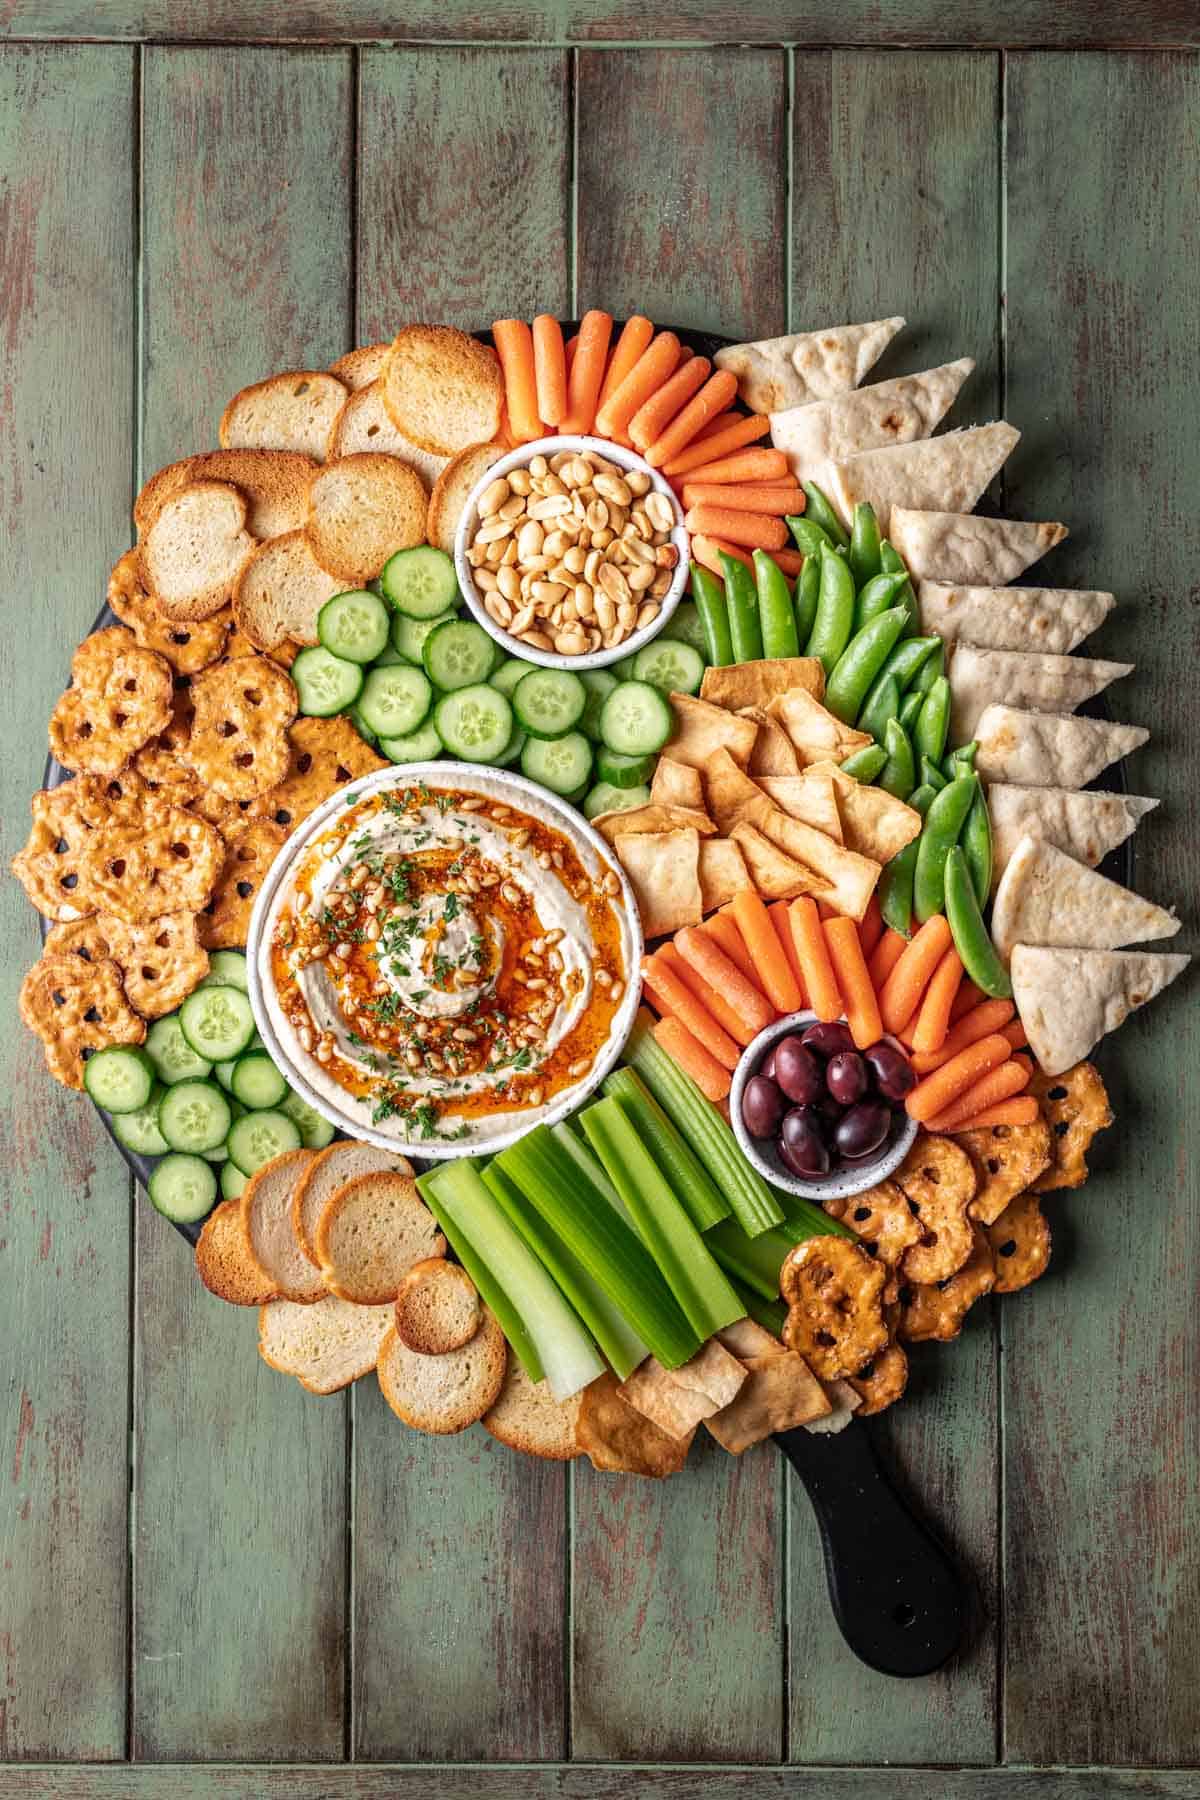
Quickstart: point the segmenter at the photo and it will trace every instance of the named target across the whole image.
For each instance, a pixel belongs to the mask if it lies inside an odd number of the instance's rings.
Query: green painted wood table
[[[0,1037],[7,1114],[0,1239],[0,1795],[558,1797],[1196,1795],[1200,1746],[1200,1360],[1197,1335],[1196,1004],[1186,981],[1121,1033],[1104,1062],[1119,1117],[1084,1191],[1053,1200],[1054,1266],[1032,1291],[977,1311],[958,1345],[916,1354],[911,1395],[886,1423],[893,1456],[972,1572],[978,1598],[969,1648],[941,1675],[903,1686],[856,1666],[832,1625],[808,1503],[770,1449],[736,1462],[705,1445],[682,1478],[657,1486],[518,1459],[477,1432],[443,1442],[402,1431],[371,1384],[321,1402],[257,1359],[252,1318],[207,1297],[179,1240],[135,1193],[89,1109],[53,1084],[13,1023]],[[1138,661],[1121,704],[1154,728],[1130,784],[1165,801],[1138,836],[1138,885],[1192,914],[1200,881],[1197,756],[1200,448],[1200,23],[1193,0],[835,5],[414,0],[407,7],[219,0],[7,0],[0,14],[0,474],[6,855],[19,842],[44,753],[46,712],[130,533],[130,499],[144,473],[212,439],[224,397],[269,370],[322,363],[417,316],[460,323],[596,304],[744,335],[901,312],[912,322],[880,373],[971,353],[979,363],[959,416],[1007,415],[1025,430],[1000,495],[1012,514],[1069,521],[1052,577],[1119,593],[1099,651]],[[36,942],[33,916],[13,882],[2,886],[5,1018]]]

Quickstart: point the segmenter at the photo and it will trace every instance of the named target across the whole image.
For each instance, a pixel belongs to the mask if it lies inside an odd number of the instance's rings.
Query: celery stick
[[[776,1192],[785,1215],[778,1228],[792,1243],[799,1243],[809,1237],[823,1235],[838,1235],[853,1239],[858,1235],[840,1220],[825,1212],[821,1206],[803,1197]]]
[[[549,1128],[552,1137],[579,1167],[595,1187],[628,1224],[632,1226],[632,1220],[619,1195],[590,1149],[582,1140],[569,1121],[564,1121]]]
[[[617,1100],[609,1098],[593,1103],[579,1116],[584,1132],[634,1218],[637,1229],[692,1326],[703,1340],[743,1314],[738,1297],[710,1254],[703,1239]]]
[[[783,1261],[793,1246],[791,1239],[775,1228],[750,1238],[735,1220],[725,1220],[705,1234],[705,1242],[715,1259],[726,1272],[767,1300],[779,1298],[779,1276]]]
[[[440,1207],[464,1237],[479,1260],[493,1273],[518,1311],[544,1368],[546,1379],[556,1400],[567,1399],[605,1371],[588,1334],[551,1278],[497,1204],[472,1163],[467,1159],[442,1166],[424,1179],[421,1192],[434,1194]]]
[[[601,1287],[535,1209],[513,1181],[496,1166],[487,1168],[481,1177],[507,1217],[552,1276],[604,1354],[619,1379],[624,1380],[650,1353],[645,1345]]]
[[[674,1192],[683,1203],[698,1230],[704,1231],[730,1214],[730,1206],[690,1147],[633,1070],[619,1067],[603,1083],[605,1093],[617,1099]]]
[[[533,1382],[541,1382],[546,1376],[532,1338],[526,1328],[516,1307],[490,1270],[475,1253],[471,1245],[441,1204],[432,1182],[439,1171],[435,1170],[418,1178],[418,1188],[457,1258],[473,1282],[484,1302],[495,1316],[510,1347]]]
[[[550,1130],[540,1125],[497,1156],[495,1166],[511,1179],[611,1299],[665,1368],[676,1368],[695,1354],[700,1341],[637,1233],[600,1193],[579,1163]]]
[[[654,1039],[651,1029],[636,1023],[626,1051],[626,1062],[634,1069],[712,1177],[719,1191],[727,1197],[734,1215],[746,1233],[753,1235],[779,1223],[783,1214],[770,1189],[745,1158],[729,1125],[694,1083]]]
[[[733,1284],[744,1304],[746,1313],[777,1339],[782,1339],[783,1327],[787,1317],[787,1308],[780,1299],[767,1301],[748,1287],[736,1281]]]

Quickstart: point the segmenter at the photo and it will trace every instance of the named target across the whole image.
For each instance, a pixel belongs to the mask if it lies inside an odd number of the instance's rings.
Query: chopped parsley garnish
[[[378,997],[370,1002],[366,1010],[381,1023],[392,1023],[398,1015],[400,1006],[400,997],[392,992]]]
[[[460,909],[458,895],[452,892],[446,896],[443,915],[445,921],[450,922],[459,916]]]

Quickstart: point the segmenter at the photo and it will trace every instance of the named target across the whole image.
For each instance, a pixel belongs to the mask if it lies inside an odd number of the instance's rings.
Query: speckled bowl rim
[[[771,1161],[764,1148],[766,1141],[753,1138],[742,1121],[742,1102],[745,1086],[770,1048],[783,1037],[819,1022],[815,1012],[808,1010],[789,1014],[764,1028],[741,1053],[733,1077],[730,1094],[730,1119],[739,1147],[762,1178],[787,1192],[812,1201],[848,1198],[866,1191],[891,1176],[902,1163],[917,1135],[918,1122],[904,1114],[904,1124],[891,1146],[872,1164],[830,1175],[822,1181],[806,1182],[788,1171],[777,1154]]]
[[[507,655],[545,667],[577,671],[603,668],[637,653],[663,633],[685,591],[689,572],[689,540],[679,499],[667,481],[636,452],[595,436],[557,435],[535,440],[508,452],[490,467],[468,495],[456,528],[453,555],[458,584],[470,612]],[[670,540],[680,555],[669,590],[661,602],[658,618],[611,649],[574,656],[542,651],[526,644],[503,629],[488,615],[465,554],[477,523],[479,498],[490,484],[540,454],[549,457],[565,451],[592,451],[628,471],[640,471],[650,478],[653,488],[669,501],[676,521]]]
[[[590,1097],[623,1053],[640,1004],[640,967],[644,941],[636,899],[626,874],[603,838],[574,809],[539,784],[513,772],[484,765],[440,760],[390,767],[346,785],[319,806],[286,841],[271,866],[254,902],[246,946],[249,995],[256,1026],[271,1056],[295,1091],[324,1118],[355,1140],[413,1157],[421,1163],[495,1153],[520,1139],[536,1125],[552,1125],[571,1114]],[[622,949],[626,960],[626,987],[611,1026],[609,1037],[585,1078],[566,1088],[551,1104],[509,1130],[472,1145],[469,1139],[439,1144],[435,1139],[407,1139],[377,1130],[338,1108],[311,1084],[280,1041],[268,1008],[258,967],[261,938],[279,890],[308,846],[346,807],[351,793],[355,802],[391,789],[410,787],[422,781],[478,793],[481,779],[510,793],[515,807],[530,798],[556,815],[556,827],[587,846],[620,880],[624,914],[621,924]]]

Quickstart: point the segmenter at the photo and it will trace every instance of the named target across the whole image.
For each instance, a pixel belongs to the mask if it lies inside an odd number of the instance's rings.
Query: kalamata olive
[[[864,1060],[869,1065],[878,1092],[887,1100],[902,1101],[916,1084],[917,1077],[906,1057],[891,1044],[881,1041],[863,1053]]]
[[[830,1171],[830,1154],[820,1130],[817,1117],[809,1107],[794,1107],[783,1118],[779,1145],[780,1155],[786,1167],[799,1177],[809,1179],[822,1177]]]
[[[795,1034],[783,1038],[775,1047],[774,1078],[787,1097],[799,1105],[812,1104],[825,1090],[823,1067]]]
[[[769,1080],[775,1080],[775,1058],[776,1050],[773,1045],[763,1060],[757,1072],[761,1076]]]
[[[783,1095],[775,1082],[761,1075],[756,1075],[747,1082],[742,1097],[742,1118],[746,1129],[754,1138],[769,1138],[777,1132],[787,1104]]]
[[[830,1095],[843,1107],[853,1106],[866,1092],[868,1084],[867,1068],[862,1058],[855,1051],[842,1051],[832,1057],[826,1065],[825,1078]]]
[[[886,1105],[878,1101],[866,1100],[859,1103],[845,1113],[835,1130],[835,1141],[838,1151],[845,1157],[863,1158],[880,1148],[887,1138],[892,1122],[892,1113]]]
[[[842,1022],[820,1022],[806,1028],[801,1040],[805,1047],[821,1057],[828,1058],[843,1052],[852,1052],[856,1048],[848,1026]]]

